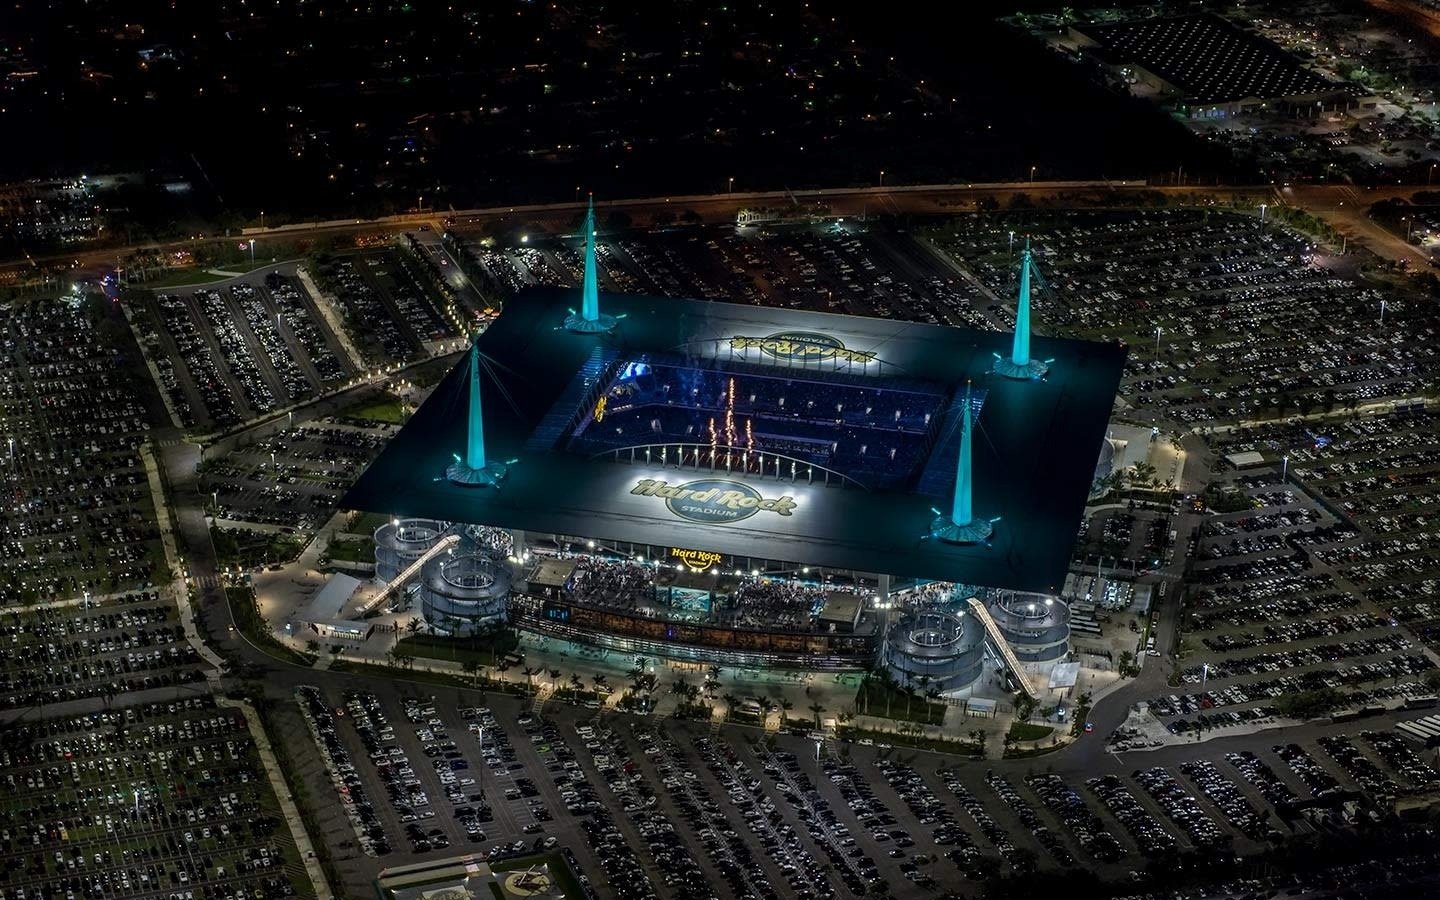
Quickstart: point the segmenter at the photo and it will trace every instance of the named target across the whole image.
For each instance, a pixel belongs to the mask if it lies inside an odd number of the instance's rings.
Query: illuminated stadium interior
[[[617,363],[596,402],[581,416],[566,445],[569,451],[591,456],[634,447],[648,447],[702,466],[712,457],[729,455],[729,469],[787,477],[792,463],[828,469],[863,487],[910,488],[941,428],[950,392],[942,386],[915,380],[821,371],[797,372],[726,360],[712,361],[706,368],[666,354],[646,354]],[[975,408],[978,414],[983,392],[976,392]]]

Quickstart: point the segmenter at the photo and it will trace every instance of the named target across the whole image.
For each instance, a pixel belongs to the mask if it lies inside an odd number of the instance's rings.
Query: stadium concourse
[[[1075,530],[1093,478],[1125,353],[1123,346],[1035,337],[1033,350],[1046,364],[1021,371],[995,364],[1031,353],[1028,316],[1016,335],[703,301],[595,293],[587,280],[577,314],[573,291],[535,289],[512,301],[352,488],[342,505],[391,518],[376,534],[377,568],[389,612],[417,604],[429,631],[455,635],[485,631],[504,617],[524,633],[603,651],[754,669],[861,671],[882,662],[901,679],[952,653],[965,659],[944,683],[957,696],[986,681],[978,657],[991,659],[1008,685],[1038,696],[1025,671],[1043,677],[1060,653],[1021,663],[1013,652],[1025,631],[1003,631],[986,612],[1005,591],[1054,598],[1064,581]],[[895,626],[902,609],[926,609],[955,622],[945,628]],[[1059,603],[1046,634],[1068,634],[1068,617]],[[485,592],[467,616],[465,590]],[[415,591],[398,583],[420,575]]]

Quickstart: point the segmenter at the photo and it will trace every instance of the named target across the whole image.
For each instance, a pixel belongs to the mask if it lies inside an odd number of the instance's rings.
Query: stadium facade
[[[1046,363],[1022,372],[994,364],[1018,359],[1020,345],[1011,334],[708,301],[626,295],[591,298],[588,279],[579,313],[574,290],[534,289],[513,300],[351,489],[343,506],[395,516],[395,525],[376,539],[390,573],[424,554],[415,538],[433,535],[435,524],[483,526],[511,537],[507,557],[452,546],[468,563],[422,563],[421,587],[455,632],[497,620],[496,589],[509,593],[503,615],[524,629],[626,651],[731,665],[863,668],[898,654],[937,671],[958,688],[973,678],[983,630],[963,600],[989,589],[1056,595],[1063,580],[1123,364],[1122,346],[1038,337],[1024,334],[1024,350]],[[886,642],[887,628],[909,604],[903,640]],[[467,592],[480,591],[484,613],[467,616]],[[936,582],[971,586],[962,591],[928,591]],[[926,613],[909,602],[925,592]],[[635,567],[650,573],[636,585]]]

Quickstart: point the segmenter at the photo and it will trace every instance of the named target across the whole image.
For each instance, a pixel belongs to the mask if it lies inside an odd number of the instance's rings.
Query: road
[[[1150,187],[1142,182],[1081,181],[956,184],[734,193],[641,198],[601,201],[596,204],[597,220],[603,230],[612,212],[624,212],[637,226],[645,226],[658,212],[672,216],[691,210],[705,223],[733,222],[740,208],[789,207],[793,201],[806,205],[823,204],[833,215],[850,216],[912,214],[950,214],[973,211],[980,200],[991,197],[1003,207],[1021,193],[1033,199],[1067,195],[1114,198],[1121,204],[1126,195],[1155,192],[1172,195],[1222,198],[1225,204],[1245,195],[1260,201],[1271,195],[1271,187]],[[265,253],[265,238],[295,239],[381,233],[393,234],[429,226],[433,230],[443,228],[442,218],[452,219],[456,227],[534,227],[558,233],[575,232],[586,205],[581,201],[402,214],[378,219],[336,219],[265,228],[244,228],[242,234],[256,239],[258,252]],[[184,250],[236,239],[233,234],[202,235],[196,238],[44,255],[0,262],[0,283],[37,271],[69,271],[73,277],[111,270],[125,254],[146,251]]]

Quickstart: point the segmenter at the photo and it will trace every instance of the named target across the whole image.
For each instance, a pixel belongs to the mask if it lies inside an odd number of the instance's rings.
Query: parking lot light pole
[[[1379,324],[1383,329],[1385,311],[1386,309],[1386,302],[1383,297],[1380,301],[1380,309]]]
[[[252,237],[248,242],[251,263],[253,268],[255,261],[255,241]]]

